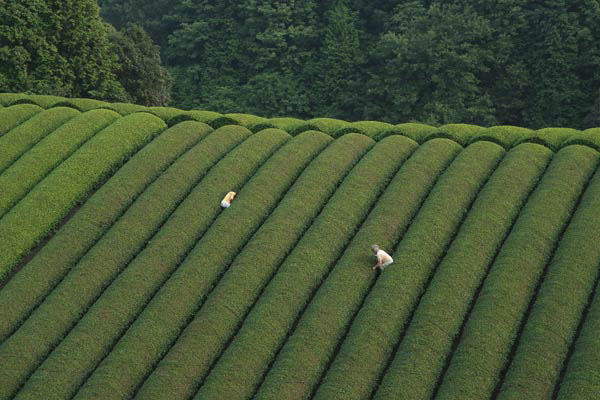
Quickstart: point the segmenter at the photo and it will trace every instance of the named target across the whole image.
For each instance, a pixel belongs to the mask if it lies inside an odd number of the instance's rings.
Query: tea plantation
[[[511,126],[481,127],[459,123],[437,127],[413,123],[348,122],[325,118],[303,120],[175,109],[36,95],[0,94],[0,399],[557,399],[600,399],[600,127],[583,131],[551,127],[535,131]],[[371,243],[388,251],[396,261],[383,272],[372,271]],[[230,189],[239,192],[229,209],[222,209],[219,202]]]

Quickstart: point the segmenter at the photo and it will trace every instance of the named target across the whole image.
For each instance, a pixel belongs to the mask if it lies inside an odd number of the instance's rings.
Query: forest
[[[582,129],[600,125],[600,1],[450,0],[391,1],[343,0],[236,0],[110,0],[86,1],[31,0],[26,5],[10,3],[0,8],[0,85],[0,91],[59,95],[217,111],[221,113],[242,112],[268,117],[285,116],[301,118],[330,117],[352,121],[419,122],[435,125],[460,122],[487,126],[508,124],[537,129],[554,125]]]

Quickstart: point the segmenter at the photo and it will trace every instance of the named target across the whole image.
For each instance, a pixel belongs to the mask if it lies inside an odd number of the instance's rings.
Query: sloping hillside
[[[600,261],[600,130],[549,128],[536,131],[509,126],[488,128],[459,124],[436,127],[411,123],[348,122],[323,118],[308,121],[161,108],[32,95],[0,94],[0,399],[156,399],[300,399],[430,399],[595,399],[600,391],[600,295],[597,291]],[[382,272],[373,272],[372,243],[391,253],[395,262]],[[222,209],[219,202],[230,189],[239,192],[229,209]]]

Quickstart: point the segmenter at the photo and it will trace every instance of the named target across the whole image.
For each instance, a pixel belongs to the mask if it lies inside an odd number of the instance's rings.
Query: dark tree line
[[[26,92],[74,97],[87,97],[107,100],[133,102],[146,105],[165,105],[169,102],[170,80],[167,70],[161,66],[159,50],[141,26],[126,23],[119,31],[100,19],[98,6],[95,0],[30,0],[24,1],[0,0],[0,92]]]
[[[247,112],[264,116],[333,117],[349,120],[416,121],[434,124],[457,122],[481,124],[510,124],[530,127],[565,126],[580,128],[600,125],[600,0],[541,0],[416,0],[402,1],[374,0],[98,0],[102,17],[116,29],[101,24],[89,0],[79,1],[27,1],[30,17],[11,9],[2,14],[0,24],[12,23],[22,29],[16,38],[0,30],[0,89],[13,88],[131,101],[146,104],[167,104],[184,108],[200,108],[226,112]],[[70,34],[51,35],[43,40],[23,39],[38,36],[61,25],[53,20],[54,14],[80,16],[86,31],[74,39]],[[65,39],[69,44],[66,53],[54,42]],[[31,18],[44,22],[38,26],[27,26]],[[87,64],[96,65],[94,74],[88,73]],[[70,60],[79,60],[71,72]],[[88,5],[87,14],[76,9]],[[148,37],[160,48],[160,56]],[[160,65],[161,59],[173,80]],[[1,8],[21,7],[11,3]]]
[[[160,47],[165,62],[174,78],[172,97],[174,106],[212,109],[224,112],[249,112],[267,116],[288,115],[301,117],[326,116],[350,120],[373,119],[394,122],[415,120],[435,124],[459,122],[482,124],[512,124],[531,127],[554,126],[586,127],[600,124],[600,0],[567,1],[563,0],[528,1],[524,0],[426,0],[414,1],[358,0],[296,1],[247,0],[229,1],[195,0],[101,0],[102,16],[118,27],[133,22],[142,25]]]

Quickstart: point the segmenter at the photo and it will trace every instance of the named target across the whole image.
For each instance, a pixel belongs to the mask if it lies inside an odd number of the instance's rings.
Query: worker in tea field
[[[374,270],[379,267],[382,271],[383,271],[385,267],[393,263],[393,259],[392,258],[388,253],[383,250],[380,249],[378,245],[371,245],[371,249],[377,258],[377,263],[371,268]]]
[[[233,191],[229,191],[231,192],[228,192],[221,202],[221,206],[224,208],[229,208],[233,200],[237,193]]]

